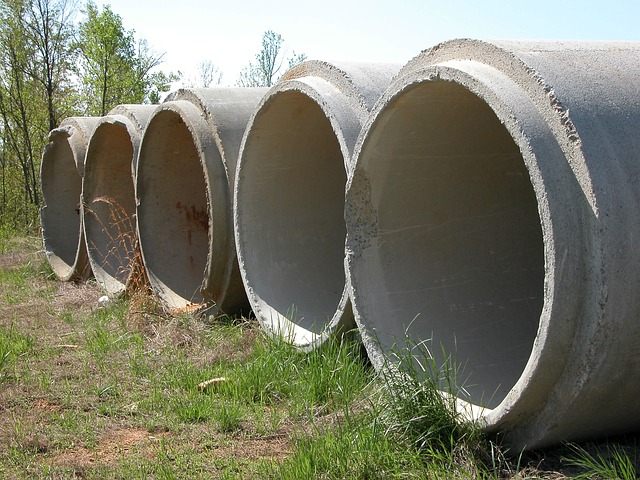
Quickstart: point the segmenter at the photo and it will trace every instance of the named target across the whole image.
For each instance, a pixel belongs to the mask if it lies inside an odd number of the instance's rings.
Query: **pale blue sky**
[[[156,51],[165,52],[164,70],[179,70],[193,76],[199,62],[206,59],[213,61],[224,73],[223,84],[233,85],[240,71],[260,50],[262,34],[268,29],[283,35],[286,50],[305,54],[311,59],[393,62],[403,64],[423,50],[444,41],[456,38],[505,39],[640,40],[640,0],[532,0],[528,1],[482,0],[387,0],[316,0],[312,2],[285,0],[233,0],[185,0],[167,3],[172,6],[162,7],[157,0],[96,0],[97,5],[110,4],[113,11],[121,16],[126,29],[135,29],[137,37],[146,38]]]

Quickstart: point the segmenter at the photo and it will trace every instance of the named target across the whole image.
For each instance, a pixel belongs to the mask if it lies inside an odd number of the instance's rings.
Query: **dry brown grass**
[[[85,215],[94,219],[107,239],[107,246],[103,247],[104,251],[99,252],[105,263],[104,268],[108,268],[125,286],[127,294],[132,295],[140,294],[145,295],[150,292],[150,283],[144,267],[140,245],[137,235],[135,217],[123,207],[115,198],[108,196],[101,196],[94,199],[91,204],[84,206]],[[89,239],[90,250],[98,251],[99,247]]]

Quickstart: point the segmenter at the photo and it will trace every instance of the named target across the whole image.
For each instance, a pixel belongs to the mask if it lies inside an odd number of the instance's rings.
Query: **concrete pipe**
[[[135,283],[134,288],[145,284],[145,277],[141,273],[142,264],[139,251],[135,225],[135,212],[134,175],[139,147],[143,131],[155,106],[147,105],[120,105],[98,120],[88,144],[85,165],[85,174],[83,180],[82,200],[84,232],[90,264],[96,280],[108,294],[119,295],[125,292],[128,283]]]
[[[44,247],[48,261],[57,277],[64,281],[85,281],[91,274],[84,238],[80,202],[85,156],[88,141],[98,117],[71,117],[62,121],[59,128],[52,130],[49,135],[49,142],[45,147],[42,158],[40,176],[43,198],[43,204],[40,214]]]
[[[138,230],[143,260],[153,290],[169,309],[206,308],[211,312],[232,313],[249,310],[239,273],[233,237],[231,202],[235,169],[242,137],[248,119],[267,89],[257,88],[215,88],[206,89],[181,90],[171,95],[153,114],[142,139],[137,170],[137,210]]]
[[[507,442],[518,447],[538,447],[569,440],[640,430],[640,357],[637,346],[640,335],[640,253],[637,242],[640,237],[640,43],[535,42],[486,42],[458,39],[427,50],[406,65],[378,103],[359,138],[355,153],[357,160],[347,191],[347,267],[355,316],[371,359],[380,368],[397,346],[428,340],[433,353],[446,351],[462,369],[467,394],[460,396],[491,432],[501,432]]]
[[[345,286],[344,261],[344,245],[346,230],[344,222],[344,192],[353,149],[358,134],[372,106],[399,68],[393,65],[337,64],[309,61],[290,69],[262,100],[247,127],[241,150],[234,196],[234,224],[240,269],[252,309],[265,330],[305,349],[312,349],[337,330],[355,327]]]

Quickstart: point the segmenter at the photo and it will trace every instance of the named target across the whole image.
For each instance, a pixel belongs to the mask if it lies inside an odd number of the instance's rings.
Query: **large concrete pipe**
[[[640,336],[640,214],[640,43],[504,42],[451,41],[424,52],[406,65],[374,109],[357,143],[355,169],[349,180],[345,213],[347,220],[347,266],[355,315],[372,361],[380,367],[396,347],[428,340],[434,355],[444,349],[463,369],[467,394],[461,397],[480,417],[488,431],[503,432],[506,441],[519,447],[538,447],[566,440],[640,430],[640,356],[637,349]]]
[[[178,90],[153,112],[142,140],[137,169],[137,209],[138,231],[144,264],[154,291],[169,309],[200,307],[220,312],[231,313],[249,309],[238,269],[233,233],[231,197],[238,152],[246,124],[266,90],[261,88],[215,88],[208,89]]]
[[[144,283],[144,276],[136,274],[142,268],[135,224],[135,214],[134,173],[142,133],[155,107],[151,105],[120,105],[98,120],[88,144],[85,162],[85,172],[82,184],[82,211],[85,237],[90,264],[96,280],[107,293],[117,295],[124,293],[128,282]]]
[[[49,135],[49,142],[45,147],[42,158],[40,176],[44,202],[40,212],[44,248],[49,262],[57,277],[64,281],[85,281],[91,274],[83,233],[81,210],[81,193],[85,156],[88,141],[98,117],[71,117],[62,121],[59,128],[52,130]]]
[[[314,348],[337,330],[355,327],[345,284],[344,263],[344,245],[346,230],[344,223],[344,192],[353,149],[358,134],[372,106],[399,68],[393,65],[337,64],[309,61],[290,69],[262,100],[246,129],[238,165],[236,188],[234,195],[234,224],[240,269],[252,309],[265,330],[305,349]]]

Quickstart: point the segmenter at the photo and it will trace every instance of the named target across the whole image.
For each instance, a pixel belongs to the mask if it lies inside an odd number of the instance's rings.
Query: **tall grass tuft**
[[[639,474],[634,463],[628,455],[627,452],[617,445],[608,445],[606,451],[598,450],[592,454],[584,448],[575,444],[567,444],[572,453],[571,455],[562,459],[568,464],[584,471],[573,477],[579,480],[605,479],[610,480],[638,480]]]
[[[442,351],[442,361],[438,361],[430,348],[431,340],[414,343],[406,336],[404,346],[394,348],[387,363],[380,371],[381,394],[379,399],[380,411],[380,419],[387,427],[387,434],[398,436],[406,440],[419,450],[432,453],[452,452],[461,443],[473,443],[479,441],[480,429],[458,409],[458,397],[464,398],[466,394],[464,386],[459,384],[460,367],[449,353]]]
[[[316,426],[313,434],[297,437],[293,454],[289,459],[266,469],[273,478],[295,479],[310,478],[457,478],[497,478],[498,466],[489,464],[489,453],[494,445],[483,435],[479,425],[467,417],[466,413],[459,410],[457,399],[466,395],[463,386],[459,385],[460,370],[451,357],[443,354],[444,361],[439,363],[428,348],[428,341],[413,345],[407,337],[405,346],[394,350],[388,363],[375,375],[368,376],[368,385],[359,385],[357,394],[345,396],[345,414],[338,423],[330,426]]]
[[[251,356],[243,365],[230,365],[220,375],[232,379],[221,386],[221,391],[227,395],[250,403],[266,405],[288,405],[292,414],[324,414],[339,410],[354,399],[370,380],[367,365],[360,353],[359,345],[352,341],[337,339],[329,340],[320,348],[308,353],[303,352],[288,343],[285,339],[264,334],[260,341],[256,342]]]
[[[414,449],[408,449],[402,444],[385,434],[384,429],[375,419],[371,411],[350,417],[340,424],[329,427],[318,428],[310,435],[306,434],[295,436],[293,454],[287,459],[279,463],[264,464],[265,477],[285,480],[317,478],[339,479],[346,478],[372,479],[405,478],[423,478],[424,466],[421,456]]]

